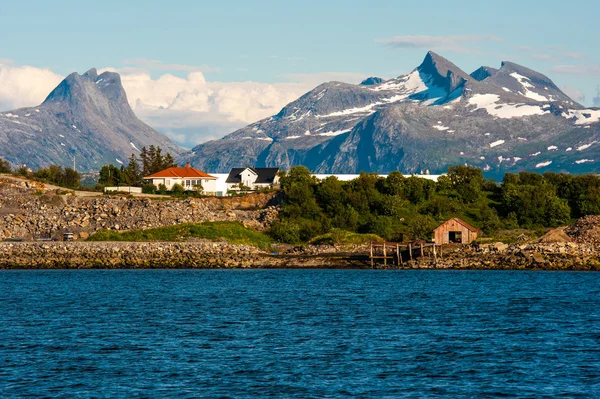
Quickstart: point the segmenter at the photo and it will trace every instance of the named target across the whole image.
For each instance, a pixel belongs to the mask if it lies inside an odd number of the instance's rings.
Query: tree
[[[148,151],[145,146],[143,146],[141,152],[140,151],[141,167],[143,176],[147,176],[152,173],[149,173],[150,169],[149,155]]]
[[[124,169],[123,175],[125,184],[129,186],[141,187],[143,178],[141,168],[140,170],[139,164],[133,152],[129,159],[128,165]]]
[[[476,202],[481,194],[484,178],[481,169],[469,166],[453,166],[448,169],[448,176],[453,188],[464,201],[470,203]]]
[[[174,159],[170,153],[167,153],[165,157],[163,158],[162,163],[162,168],[163,170],[171,167],[176,167],[177,165],[176,163],[175,165]]]
[[[436,228],[438,223],[430,216],[419,215],[409,221],[408,228],[411,240],[427,240],[431,239],[433,230]]]
[[[2,158],[0,158],[0,173],[10,173],[11,171],[10,163]]]
[[[121,169],[111,164],[112,165],[106,165],[101,168],[99,174],[99,184],[106,186],[119,186],[123,184],[124,180],[123,171],[122,173]]]
[[[15,172],[16,174],[20,176],[29,177],[31,173],[30,169],[26,166],[24,165],[22,165],[16,169]]]
[[[282,171],[280,174],[280,180],[281,188],[285,190],[292,186],[294,183],[313,184],[317,184],[309,169],[304,166],[295,166],[290,169],[287,173]]]
[[[393,171],[388,175],[386,179],[382,182],[380,191],[381,191],[389,195],[400,196],[406,198],[405,188],[406,179],[401,173],[397,171]]]
[[[80,174],[75,170],[68,167],[64,169],[64,180],[63,184],[64,186],[72,189],[76,189],[80,187]]]
[[[150,175],[171,167],[178,166],[174,163],[174,159],[170,153],[163,156],[161,148],[150,144],[149,148],[143,147],[140,153],[141,166],[138,163],[138,167],[141,172],[142,177]]]
[[[539,185],[509,184],[503,186],[502,191],[502,204],[505,214],[514,213],[521,227],[552,227],[562,225],[568,223],[570,219],[570,209],[566,200],[562,199],[557,196],[555,187],[545,182]],[[538,179],[528,179],[525,181],[537,183]]]

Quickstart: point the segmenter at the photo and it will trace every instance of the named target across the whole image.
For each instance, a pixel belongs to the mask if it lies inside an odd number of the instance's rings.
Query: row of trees
[[[389,240],[429,239],[432,231],[439,223],[453,217],[459,217],[491,234],[501,229],[553,227],[570,223],[571,219],[591,214],[600,214],[600,177],[593,175],[576,176],[554,173],[539,174],[528,172],[517,174],[506,174],[501,185],[484,177],[480,169],[464,166],[450,167],[447,175],[439,178],[437,182],[417,177],[405,177],[398,172],[391,172],[386,179],[374,174],[362,173],[357,179],[344,183],[332,176],[319,183],[305,167],[295,167],[281,177],[281,183],[284,194],[284,203],[280,221],[273,226],[271,233],[276,239],[285,242],[305,242],[318,235],[327,233],[336,228],[361,233],[373,233]]]
[[[126,166],[117,167],[113,165],[105,165],[100,170],[98,183],[103,186],[128,186],[141,187],[143,182],[143,177],[177,165],[174,163],[174,159],[170,153],[163,155],[161,148],[151,145],[149,148],[143,147],[140,153],[140,160],[133,153],[130,157]]]
[[[9,162],[1,158],[0,159],[0,173],[12,173],[16,175],[40,180],[63,187],[73,189],[78,189],[81,185],[81,175],[75,170],[68,167],[64,168],[58,165],[51,165],[45,168],[41,168],[35,171],[31,171],[27,166],[22,166],[13,170],[10,166]]]
[[[131,186],[142,187],[144,177],[176,165],[174,159],[170,153],[164,154],[161,148],[152,145],[147,148],[143,147],[141,151],[139,160],[133,153],[128,160],[128,163],[119,167],[112,165],[106,165],[101,168],[99,174],[99,188],[106,186]],[[46,168],[41,168],[33,172],[28,168],[24,166],[18,168],[13,171],[10,166],[9,162],[0,157],[0,173],[13,173],[46,181],[53,184],[68,188],[76,189],[81,187],[81,175],[75,170],[68,167],[64,168],[57,165],[51,165]],[[148,191],[155,190],[154,186],[146,188]]]
[[[46,168],[41,168],[33,172],[33,177],[63,187],[74,189],[80,188],[81,184],[81,175],[75,170],[68,167],[64,168],[57,165],[51,165]]]

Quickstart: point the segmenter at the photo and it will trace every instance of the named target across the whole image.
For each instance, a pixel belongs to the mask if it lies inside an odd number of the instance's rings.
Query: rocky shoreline
[[[372,268],[364,246],[348,248],[324,247],[308,247],[301,251],[286,251],[276,255],[251,246],[230,244],[223,242],[197,241],[193,242],[0,242],[0,269],[141,269],[164,268],[200,268],[204,269],[221,268],[295,268],[368,269]],[[375,265],[376,269],[438,269],[487,270],[567,270],[600,271],[600,261],[597,248],[581,244],[567,243],[516,245],[510,246],[500,245],[485,247],[470,246],[447,248],[443,256],[435,260],[426,257],[403,263],[403,267]]]

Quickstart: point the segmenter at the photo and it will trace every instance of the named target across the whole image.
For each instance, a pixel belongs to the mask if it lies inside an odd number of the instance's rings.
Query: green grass
[[[272,241],[267,235],[244,226],[238,222],[207,222],[199,224],[193,224],[189,223],[165,227],[142,230],[137,230],[124,232],[120,232],[109,230],[101,230],[90,236],[86,241],[121,241],[130,242],[153,241],[169,241],[174,242],[183,241],[187,241],[191,239],[205,239],[213,241],[226,241],[230,243],[237,244],[251,245],[261,248],[268,248]]]
[[[313,238],[309,244],[320,245],[359,244],[363,244],[368,242],[375,241],[382,242],[386,240],[374,234],[361,234],[338,229],[334,229],[329,233]]]

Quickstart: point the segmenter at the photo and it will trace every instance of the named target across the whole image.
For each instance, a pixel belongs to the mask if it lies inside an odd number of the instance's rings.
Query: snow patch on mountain
[[[351,131],[351,129],[344,129],[346,130],[335,131],[331,131],[323,133],[320,133],[317,135],[321,136],[332,137],[337,136],[342,134],[347,133]]]
[[[476,107],[473,112],[480,109],[486,110],[488,114],[504,119],[516,118],[520,117],[538,115],[543,115],[549,113],[549,111],[545,111],[539,106],[519,104],[497,104],[500,100],[500,96],[495,94],[477,94],[468,99],[468,104]]]
[[[536,101],[549,101],[548,98],[541,95],[530,90],[536,87],[531,83],[530,79],[526,77],[515,72],[514,72],[509,75],[516,79],[521,85],[523,87],[524,93],[521,93],[526,97],[532,99]]]
[[[433,128],[438,130],[441,131],[445,131],[451,129],[448,127],[444,126],[440,124],[432,126]]]
[[[536,164],[535,168],[541,168],[546,167],[552,164],[552,161],[548,161],[544,162]]]
[[[592,124],[600,121],[600,110],[585,109],[583,110],[569,110],[561,115],[568,119],[574,118],[576,119],[575,124],[578,125],[583,125]]]
[[[576,148],[577,151],[581,151],[585,150],[589,148],[594,144],[598,142],[596,141],[593,142],[585,145],[582,145]]]
[[[409,74],[402,77],[385,82],[371,89],[371,90],[376,91],[400,91],[416,93],[424,91],[428,89],[427,85],[425,83],[421,77],[418,70],[415,70]]]

